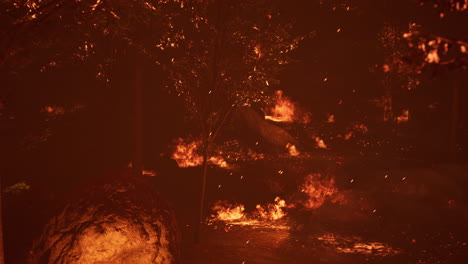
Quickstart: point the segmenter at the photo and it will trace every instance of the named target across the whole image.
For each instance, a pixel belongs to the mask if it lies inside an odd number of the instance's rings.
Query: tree
[[[140,56],[154,64],[160,50],[154,47],[159,43],[162,32],[168,26],[167,17],[162,11],[163,7],[175,3],[175,1],[123,1],[89,0],[79,1],[57,0],[39,0],[35,1],[9,0],[0,2],[0,75],[2,86],[0,93],[0,124],[2,135],[2,157],[11,157],[13,152],[17,152],[21,143],[28,133],[46,134],[33,140],[42,142],[48,140],[50,121],[45,128],[40,125],[29,125],[41,123],[43,116],[42,109],[46,107],[48,98],[35,96],[39,94],[54,96],[53,90],[49,89],[51,85],[39,87],[35,84],[23,89],[19,89],[10,84],[18,81],[27,80],[32,76],[51,74],[55,73],[53,82],[58,79],[58,71],[79,65],[88,70],[86,74],[90,75],[99,84],[80,87],[80,93],[96,98],[102,95],[97,92],[95,87],[113,87],[117,60],[124,58],[138,58],[129,62],[135,65],[141,62]],[[141,84],[138,80],[138,73],[134,73],[135,79],[133,88],[137,96],[141,98]],[[68,104],[67,98],[60,97],[60,104]],[[70,95],[74,94],[70,87],[63,87]],[[137,168],[141,170],[141,161],[133,163],[138,163]],[[141,117],[141,112],[136,111],[135,116]],[[142,67],[131,67],[136,72]],[[2,159],[2,163],[7,164],[9,159]],[[142,159],[135,153],[133,159]],[[83,77],[77,74],[74,78]],[[52,114],[55,108],[50,107]],[[16,100],[23,96],[23,100]],[[141,141],[140,137],[134,141]],[[24,97],[34,98],[30,100]],[[14,138],[8,136],[14,134]]]
[[[184,99],[188,113],[196,124],[201,134],[203,162],[202,166],[200,200],[200,205],[195,240],[199,241],[200,224],[203,219],[208,154],[215,139],[233,111],[236,107],[247,106],[257,103],[262,104],[268,100],[270,87],[278,84],[280,70],[291,61],[290,54],[304,37],[291,35],[293,24],[282,18],[275,5],[275,1],[269,0],[215,1],[194,1],[181,2],[180,9],[171,19],[174,23],[173,31],[169,33],[168,42],[160,46],[161,50],[172,49],[171,55],[164,65],[170,80],[166,87]]]
[[[407,46],[403,59],[399,60],[393,60],[394,65],[390,70],[408,75],[420,75],[425,73],[429,73],[433,76],[451,74],[453,79],[451,92],[450,123],[448,137],[448,152],[452,159],[456,159],[457,154],[459,150],[460,138],[460,131],[462,127],[461,94],[461,72],[468,68],[468,42],[463,37],[464,32],[458,31],[453,31],[447,36],[447,32],[439,33],[432,28],[414,23],[410,23],[410,26],[402,36],[406,42]],[[468,1],[464,0],[418,0],[421,6],[428,4],[435,8],[439,14],[439,19],[444,20],[451,19],[451,21],[444,23],[449,29],[453,28],[454,23],[466,23],[466,18],[455,13],[466,13],[468,9]]]

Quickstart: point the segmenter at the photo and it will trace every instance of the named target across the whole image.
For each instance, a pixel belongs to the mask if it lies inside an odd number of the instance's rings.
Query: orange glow
[[[56,106],[45,106],[44,108],[43,106],[42,112],[44,112],[48,114],[49,115],[55,116],[58,115],[62,115],[66,112],[65,111],[64,107]]]
[[[199,166],[203,164],[203,157],[197,153],[197,150],[201,144],[201,141],[197,141],[187,142],[181,138],[179,138],[175,151],[172,155],[172,159],[173,159],[177,162],[178,166],[183,168]],[[214,165],[224,168],[227,168],[228,166],[227,162],[223,158],[219,156],[213,156],[208,158],[207,162]]]
[[[323,140],[324,139],[318,138],[320,137],[315,137],[315,140],[317,144],[317,147],[324,149],[327,149],[327,146]]]
[[[179,167],[191,167],[200,166],[203,162],[203,157],[199,155],[196,151],[200,143],[200,141],[195,141],[188,143],[186,143],[182,138],[178,138],[178,145],[176,146],[176,150],[173,154],[172,157],[177,163]]]
[[[321,179],[321,174],[309,174],[305,179],[305,181],[301,187],[302,188],[301,192],[305,193],[308,197],[308,200],[304,202],[304,206],[311,209],[316,209],[323,205],[324,201],[338,191],[335,186],[335,182],[333,178],[329,180],[325,179]]]
[[[399,123],[408,122],[409,120],[409,109],[408,111],[407,109],[403,111],[401,115],[396,118],[397,123]]]
[[[400,250],[395,249],[388,245],[383,243],[377,242],[363,242],[361,237],[344,237],[330,233],[319,236],[317,239],[324,242],[324,243],[334,247],[338,252],[352,254],[363,254],[384,256],[393,255],[400,253]]]
[[[276,122],[293,122],[293,120],[295,113],[295,107],[294,103],[291,102],[289,98],[285,97],[283,97],[283,91],[279,90],[277,90],[275,94],[276,94],[275,100],[275,104],[274,108],[268,110],[266,115],[265,118]]]
[[[157,176],[156,172],[152,170],[148,170],[144,169],[142,171],[142,175],[146,176],[150,176],[152,177]]]
[[[227,162],[221,157],[217,156],[215,157],[210,157],[208,161],[212,164],[215,165],[216,165],[222,168],[226,168],[228,167]]]
[[[295,145],[293,145],[289,143],[286,146],[286,148],[291,156],[297,156],[301,153],[296,149]]]
[[[226,201],[217,201],[212,208],[214,212],[212,216],[214,220],[221,221],[231,224],[240,225],[269,225],[268,221],[273,221],[278,220],[284,217],[287,213],[283,210],[286,206],[286,201],[280,198],[281,197],[276,197],[273,203],[268,204],[264,205],[256,204],[256,211],[250,214],[245,213],[245,206],[241,204],[231,204]]]
[[[261,206],[260,204],[256,206],[257,211],[256,213],[260,219],[269,220],[278,220],[284,217],[287,214],[283,210],[286,206],[285,200],[281,199],[280,197],[276,197],[273,204],[268,204],[265,206]]]
[[[239,220],[245,217],[244,212],[245,208],[244,205],[232,205],[225,201],[217,201],[212,208],[212,209],[215,213],[215,215],[211,215],[217,220],[224,221],[232,221]]]

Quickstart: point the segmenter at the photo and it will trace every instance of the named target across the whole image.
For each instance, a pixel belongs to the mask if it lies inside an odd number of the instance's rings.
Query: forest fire
[[[212,209],[215,213],[211,216],[215,219],[213,220],[222,221],[229,224],[236,225],[261,225],[263,222],[266,226],[268,221],[273,221],[278,220],[286,216],[286,212],[282,209],[287,208],[285,200],[281,199],[280,197],[276,197],[273,203],[271,203],[264,205],[256,204],[256,210],[251,213],[245,213],[245,206],[241,204],[237,205],[235,204],[231,204],[226,201],[216,201]]]
[[[468,258],[468,108],[467,100],[468,66],[468,0],[328,0],[301,0],[293,2],[278,0],[162,0],[158,1],[50,0],[9,0],[0,2],[0,152],[0,263],[48,263],[229,264],[331,263],[336,264],[464,264]]]
[[[203,163],[203,157],[197,152],[201,144],[201,141],[195,141],[187,142],[183,139],[179,138],[177,142],[176,148],[172,155],[172,159],[176,161],[179,167],[183,168],[201,166]],[[220,156],[210,156],[207,160],[208,163],[222,168],[227,168],[228,166],[227,162]]]
[[[335,186],[335,182],[333,178],[329,179],[325,179],[322,175],[318,174],[310,174],[306,176],[306,177],[301,187],[301,192],[307,195],[307,199],[304,203],[304,206],[311,209],[316,209],[323,205],[326,199],[330,197],[335,194],[337,190]]]
[[[277,122],[293,122],[295,115],[296,108],[293,102],[288,98],[283,96],[283,91],[278,89],[275,93],[274,103],[275,103],[274,107],[266,111],[265,119],[271,120]]]
[[[286,203],[285,200],[281,199],[280,197],[276,197],[273,204],[268,204],[265,206],[260,205],[256,205],[257,212],[256,213],[260,219],[270,220],[275,221],[273,220],[278,220],[284,217],[287,213],[282,210],[286,207]]]
[[[290,143],[289,142],[286,146],[286,148],[288,151],[290,156],[298,156],[300,153],[297,149],[295,145],[293,145]]]
[[[245,217],[245,212],[244,214],[245,209],[244,205],[234,205],[230,204],[226,201],[218,201],[213,205],[212,209],[215,213],[216,214],[212,215],[216,220],[225,221],[234,221],[242,219]]]

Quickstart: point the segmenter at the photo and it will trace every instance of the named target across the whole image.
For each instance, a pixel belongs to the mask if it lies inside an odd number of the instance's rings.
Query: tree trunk
[[[457,158],[457,154],[459,146],[460,119],[461,93],[461,70],[458,69],[454,71],[454,79],[452,91],[451,117],[450,131],[449,142],[449,153],[451,160],[455,161]]]
[[[4,264],[4,253],[3,236],[3,221],[2,208],[3,210],[2,201],[2,186],[0,181],[0,264]]]
[[[203,159],[202,168],[201,183],[200,200],[198,216],[197,221],[195,227],[195,233],[194,240],[195,244],[200,242],[200,237],[203,220],[203,215],[205,199],[206,187],[207,174],[208,162],[207,164],[208,158],[208,139],[206,138],[204,139],[203,150]]]
[[[141,175],[143,167],[143,147],[142,143],[143,139],[143,98],[142,75],[142,69],[141,60],[138,59],[138,54],[135,55],[134,76],[133,84],[134,100],[134,125],[133,123],[134,132],[133,167],[136,174]]]

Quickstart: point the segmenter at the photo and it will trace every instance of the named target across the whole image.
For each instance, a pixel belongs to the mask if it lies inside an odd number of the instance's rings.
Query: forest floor
[[[415,240],[400,247],[393,246],[389,244],[367,239],[359,236],[343,236],[333,233],[299,234],[290,231],[284,221],[274,225],[256,226],[237,226],[239,225],[221,227],[211,226],[205,226],[201,242],[197,244],[188,243],[184,246],[183,257],[183,263],[190,264],[280,264],[307,264],[311,263],[318,264],[360,264],[364,263],[395,264],[412,263],[425,264],[448,263],[466,263],[467,251],[466,243],[450,241],[433,241],[433,245],[427,249],[427,244],[421,247]]]

